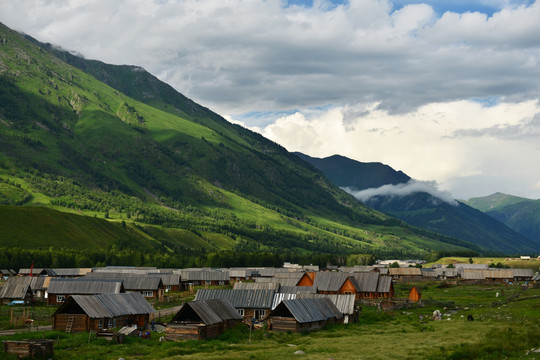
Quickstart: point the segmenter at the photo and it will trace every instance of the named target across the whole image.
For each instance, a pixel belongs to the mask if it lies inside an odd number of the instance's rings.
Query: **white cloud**
[[[438,190],[436,183],[432,182],[419,181],[415,180],[410,180],[409,182],[395,185],[390,184],[384,185],[378,188],[373,188],[361,190],[360,191],[349,188],[342,188],[346,191],[362,202],[366,202],[372,198],[378,196],[401,197],[407,196],[418,193],[427,193],[433,197],[457,207],[458,203],[449,192]]]
[[[299,150],[313,156],[324,156],[338,153],[363,161],[381,161],[420,180],[435,180],[445,189],[460,189],[456,196],[464,196],[491,186],[521,191],[520,196],[540,196],[533,184],[540,182],[540,175],[533,165],[540,154],[536,144],[538,104],[540,93],[540,2],[505,0],[452,1],[380,0],[351,0],[335,7],[328,1],[315,1],[315,7],[283,6],[283,0],[223,0],[219,1],[173,0],[138,1],[118,0],[50,1],[0,1],[0,22],[37,38],[106,62],[142,66],[194,100],[229,118],[256,129],[291,150]],[[440,11],[442,5],[463,11]],[[494,182],[482,187],[478,179]]]

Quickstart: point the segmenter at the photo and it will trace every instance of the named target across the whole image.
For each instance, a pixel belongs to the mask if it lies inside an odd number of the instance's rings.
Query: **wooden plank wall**
[[[87,315],[83,314],[55,314],[53,321],[53,329],[59,331],[65,331],[70,316],[74,316],[74,320],[72,328],[72,331],[75,332],[85,331],[89,329],[89,319]]]

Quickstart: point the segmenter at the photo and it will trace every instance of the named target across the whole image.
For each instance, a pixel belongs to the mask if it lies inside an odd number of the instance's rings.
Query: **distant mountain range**
[[[55,247],[85,249],[77,223],[84,227],[85,239],[100,237],[94,244],[101,249],[124,248],[149,252],[151,247],[181,257],[187,252],[214,252],[227,250],[234,254],[268,252],[298,254],[372,254],[381,257],[425,257],[435,251],[468,252],[480,249],[467,241],[422,230],[366,206],[328,180],[322,173],[282,147],[254,132],[228,122],[220,116],[190,100],[140,67],[110,65],[94,60],[87,60],[15,32],[0,23],[0,199],[1,211],[6,221],[0,222],[0,247],[22,247],[36,249]],[[107,219],[87,221],[84,217]],[[71,214],[59,217],[57,211]],[[505,250],[496,243],[495,250]]]
[[[359,198],[367,205],[404,221],[411,225],[449,236],[455,237],[475,244],[483,248],[506,253],[540,252],[540,243],[530,232],[524,231],[519,233],[511,218],[520,209],[524,209],[526,204],[530,210],[533,204],[540,206],[538,202],[520,202],[515,198],[506,198],[497,202],[493,199],[492,204],[506,205],[493,208],[485,214],[481,211],[452,198],[448,194],[439,192],[428,184],[416,182],[402,172],[380,163],[363,163],[337,155],[324,158],[315,158],[299,153],[295,153],[301,158],[311,164],[322,172],[337,185]],[[476,203],[486,203],[487,201],[482,202],[480,198]],[[535,211],[530,211],[532,217]],[[540,214],[537,210],[535,214]]]
[[[500,193],[496,193],[489,196],[469,199],[466,203],[470,206],[479,210],[498,220],[522,235],[537,242],[540,242],[540,200],[534,200]]]

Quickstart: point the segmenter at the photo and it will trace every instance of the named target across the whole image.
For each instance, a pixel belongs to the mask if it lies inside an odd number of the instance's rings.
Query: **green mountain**
[[[324,158],[317,158],[306,155],[296,151],[295,154],[321,171],[335,184],[340,187],[351,187],[360,190],[360,189],[377,188],[389,184],[395,185],[408,182],[411,178],[401,171],[396,171],[389,166],[378,162],[366,163],[353,160],[339,155],[335,155]]]
[[[540,200],[534,200],[500,193],[496,193],[489,196],[468,199],[467,204],[479,210],[496,219],[527,238],[540,242]]]
[[[532,252],[540,250],[540,241],[533,241],[539,237],[529,238],[513,230],[514,228],[502,220],[487,215],[463,203],[455,201],[449,202],[419,188],[415,190],[403,191],[398,195],[386,186],[386,190],[373,195],[363,201],[371,207],[402,220],[411,225],[438,233],[468,241],[490,251],[512,254],[517,254],[521,252]],[[372,188],[378,188],[389,184],[393,185],[401,184],[401,191],[405,189],[410,177],[387,166],[379,163],[372,163],[366,164],[339,156],[334,156],[322,159],[313,158],[300,154],[301,157],[319,169],[340,187],[361,190]]]
[[[468,251],[476,247],[466,242],[416,229],[359,203],[298,157],[260,135],[228,122],[218,115],[186,98],[139,67],[107,65],[98,61],[85,60],[23,36],[0,24],[0,203],[13,206],[3,208],[3,212],[18,211],[17,206],[40,206],[60,211],[127,223],[114,229],[128,234],[105,237],[106,243],[96,242],[101,250],[115,245],[113,237],[125,245],[124,239],[134,239],[132,250],[139,248],[138,241],[156,243],[155,248],[172,253],[196,251],[272,252],[302,254],[348,254],[369,253],[381,256],[426,256],[432,251]],[[19,246],[48,249],[50,242],[29,233],[23,237],[33,237],[34,241],[14,243],[0,230],[0,247]],[[26,225],[15,221],[1,226],[10,226],[21,233],[9,235],[21,238]],[[76,248],[74,234],[53,246]],[[97,238],[104,236],[87,228],[86,233]]]

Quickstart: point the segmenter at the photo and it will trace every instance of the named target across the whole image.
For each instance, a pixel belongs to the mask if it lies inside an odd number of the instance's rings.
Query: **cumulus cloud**
[[[458,206],[459,203],[453,198],[450,192],[438,190],[436,183],[432,181],[430,182],[424,181],[410,180],[409,182],[395,185],[390,184],[384,185],[378,188],[371,188],[358,191],[351,188],[342,188],[346,191],[362,202],[366,202],[370,199],[377,196],[394,197],[403,197],[418,193],[426,193],[453,206]]]
[[[489,15],[478,12],[446,12],[439,14],[434,11],[435,2],[401,3],[377,0],[353,0],[332,5],[330,1],[316,1],[313,6],[284,6],[282,0],[226,1],[103,1],[98,0],[45,2],[36,0],[5,2],[0,3],[0,21],[38,38],[84,54],[88,58],[95,58],[114,63],[128,63],[142,66],[187,95],[222,114],[241,114],[256,111],[280,111],[329,105],[346,105],[362,103],[378,103],[380,108],[393,112],[408,112],[428,103],[497,96],[531,99],[538,96],[540,45],[540,3],[518,6],[512,1],[472,2],[487,4],[495,10]]]

